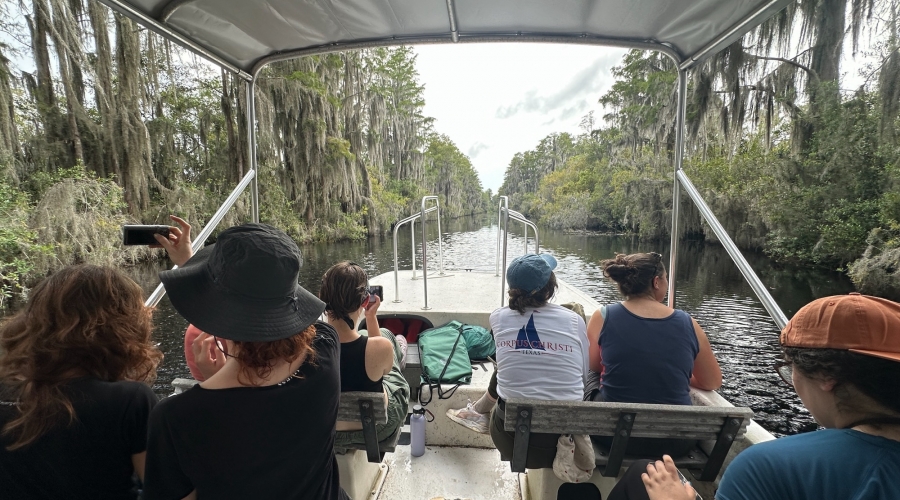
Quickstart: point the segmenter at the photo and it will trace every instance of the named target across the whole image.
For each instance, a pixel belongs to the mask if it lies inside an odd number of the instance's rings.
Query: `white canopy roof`
[[[423,43],[506,41],[560,42],[619,46],[663,50],[686,68],[723,48],[794,0],[99,0],[104,3],[183,45],[246,77],[254,75],[265,63],[304,55],[363,47]]]

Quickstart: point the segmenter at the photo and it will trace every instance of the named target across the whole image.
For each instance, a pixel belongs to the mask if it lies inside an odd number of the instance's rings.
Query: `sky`
[[[471,161],[481,180],[483,188],[496,192],[502,183],[505,170],[515,153],[534,149],[541,139],[554,132],[581,133],[580,124],[583,117],[592,109],[598,122],[604,113],[597,100],[615,83],[609,69],[620,62],[626,50],[588,46],[521,43],[491,44],[422,45],[413,47],[417,55],[416,65],[424,91],[425,102],[424,115],[435,118],[434,131],[448,136]]]

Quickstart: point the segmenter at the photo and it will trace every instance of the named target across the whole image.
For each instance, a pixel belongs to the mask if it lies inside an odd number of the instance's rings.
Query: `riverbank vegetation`
[[[900,89],[900,61],[897,1],[819,0],[794,4],[744,38],[689,73],[684,169],[740,248],[762,250],[779,261],[847,270],[861,292],[900,299]],[[608,113],[601,119],[586,115],[580,136],[561,133],[547,136],[533,150],[514,155],[499,193],[510,195],[513,206],[555,228],[635,233],[646,239],[668,239],[671,221],[676,69],[664,55],[631,51],[612,71],[617,80],[600,99]],[[716,240],[690,200],[683,194],[680,228],[683,237]],[[860,51],[860,41],[866,41],[865,66],[851,69],[862,77],[855,87],[846,89],[847,73],[841,66],[848,52]]]
[[[176,213],[201,228],[249,169],[246,86],[241,79],[207,64],[93,0],[0,0],[0,29],[6,34],[0,47],[0,312],[33,281],[60,266],[75,262],[124,264],[159,256],[159,250],[122,248],[120,226],[125,223],[167,223],[167,214]],[[439,193],[444,213],[457,216],[483,212],[489,204],[490,192],[484,192],[472,165],[449,138],[438,133],[423,113],[424,99],[411,48],[383,48],[309,57],[271,65],[262,72],[256,87],[259,179],[261,220],[284,229],[299,242],[357,239],[387,231],[395,220],[412,212],[422,195]],[[223,227],[249,220],[249,194],[245,192],[223,221]]]

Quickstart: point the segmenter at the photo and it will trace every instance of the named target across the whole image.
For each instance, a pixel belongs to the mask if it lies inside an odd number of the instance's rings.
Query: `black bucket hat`
[[[235,341],[266,342],[286,338],[300,333],[317,320],[325,308],[326,304],[298,284],[301,255],[296,243],[284,232],[264,224],[246,224],[227,229],[220,234],[216,243],[199,250],[183,267],[161,272],[160,277],[175,309],[192,324],[201,330],[216,336]]]

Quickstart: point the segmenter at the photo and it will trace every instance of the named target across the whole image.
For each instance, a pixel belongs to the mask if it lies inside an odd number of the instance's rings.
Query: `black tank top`
[[[341,382],[341,392],[359,391],[364,392],[383,392],[382,381],[383,377],[375,381],[370,380],[367,374],[365,361],[366,357],[366,351],[368,336],[362,336],[350,342],[341,343],[341,352],[340,356],[341,362],[340,368]]]

